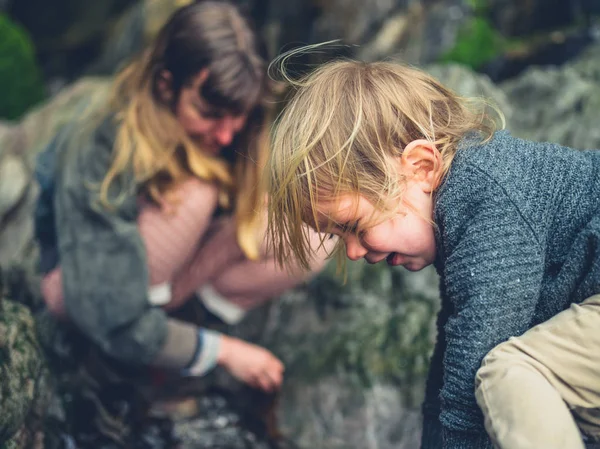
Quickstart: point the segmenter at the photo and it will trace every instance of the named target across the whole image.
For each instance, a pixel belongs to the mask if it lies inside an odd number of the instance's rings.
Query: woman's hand
[[[280,388],[283,380],[284,364],[269,351],[256,345],[226,335],[222,335],[220,348],[217,363],[222,366],[235,377],[239,380],[253,387],[262,389],[267,392],[272,392]]]

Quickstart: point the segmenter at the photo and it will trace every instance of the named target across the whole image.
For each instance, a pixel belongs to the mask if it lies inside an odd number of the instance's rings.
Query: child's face
[[[332,232],[344,240],[347,256],[351,260],[365,259],[368,263],[377,263],[384,260],[391,266],[401,265],[411,271],[418,271],[433,263],[436,255],[435,237],[432,220],[433,210],[433,201],[430,193],[424,191],[419,183],[408,181],[403,199],[396,214],[391,217],[380,220],[381,213],[375,210],[374,206],[362,196],[346,195],[342,197],[337,205],[333,203],[322,203],[318,209],[324,226],[330,218],[336,225]],[[376,224],[361,226],[361,222]]]

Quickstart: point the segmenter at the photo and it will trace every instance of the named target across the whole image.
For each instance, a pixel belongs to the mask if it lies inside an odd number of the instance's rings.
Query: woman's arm
[[[193,326],[168,318],[161,309],[152,307],[148,298],[149,281],[146,252],[137,227],[137,198],[131,179],[121,179],[113,185],[109,193],[112,201],[125,192],[123,201],[118,202],[114,210],[108,210],[99,203],[98,187],[108,169],[111,159],[112,135],[105,131],[99,133],[86,145],[61,152],[54,202],[58,237],[58,244],[65,304],[68,315],[77,327],[109,355],[126,362],[136,364],[154,364],[174,369],[184,368],[192,361],[198,345],[198,329]],[[103,130],[111,125],[105,122]]]

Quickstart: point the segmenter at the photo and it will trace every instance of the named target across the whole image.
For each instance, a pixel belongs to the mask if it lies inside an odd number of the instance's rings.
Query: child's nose
[[[362,259],[366,255],[368,251],[358,242],[358,239],[346,239],[346,250],[347,256],[350,260],[355,261]]]

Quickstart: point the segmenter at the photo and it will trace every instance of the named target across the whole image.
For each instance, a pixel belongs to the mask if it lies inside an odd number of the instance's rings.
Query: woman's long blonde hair
[[[194,3],[177,10],[161,30],[150,48],[119,74],[115,81],[110,106],[118,125],[113,152],[113,162],[100,187],[100,202],[110,208],[109,189],[117,178],[132,170],[136,184],[157,203],[163,203],[175,186],[190,176],[218,185],[221,191],[221,205],[233,207],[236,213],[238,242],[248,257],[254,259],[258,257],[259,240],[257,233],[265,190],[260,174],[266,160],[268,147],[268,103],[269,89],[264,46],[256,33],[234,5],[223,1],[205,1]],[[231,146],[215,157],[203,151],[186,134],[173,113],[174,104],[168,104],[162,99],[157,86],[160,78],[167,70],[175,99],[202,69],[207,69],[208,77],[200,89],[202,98],[213,106],[233,114],[247,113],[248,117],[244,130],[235,137]]]
[[[324,64],[306,77],[291,82],[295,93],[278,118],[272,137],[271,155],[266,170],[269,186],[269,238],[281,265],[293,259],[308,268],[312,252],[305,223],[309,223],[322,233],[322,244],[329,229],[320,229],[317,206],[321,202],[334,202],[343,194],[362,195],[384,213],[391,213],[391,209],[402,197],[404,182],[399,178],[393,156],[399,156],[407,144],[418,139],[425,139],[435,144],[442,157],[442,177],[448,172],[460,140],[470,131],[478,131],[483,141],[490,138],[498,126],[498,120],[489,111],[488,104],[482,100],[461,98],[424,72],[398,63],[386,62],[367,63],[341,60]]]

